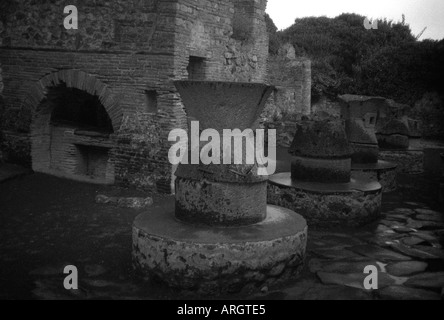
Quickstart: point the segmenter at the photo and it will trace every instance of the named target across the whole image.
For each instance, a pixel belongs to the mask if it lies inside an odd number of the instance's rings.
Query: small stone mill
[[[352,149],[352,177],[358,179],[367,179],[380,182],[383,192],[390,192],[396,190],[397,186],[396,179],[397,165],[394,163],[378,159],[380,150],[377,137],[375,131],[377,124],[381,106],[387,103],[387,99],[380,97],[371,97],[355,95],[343,95],[339,96],[341,103],[341,117],[345,122],[345,128],[348,140]]]
[[[304,120],[297,124],[297,130],[289,151],[292,156],[291,167],[291,172],[286,172],[274,174],[269,178],[268,197],[268,202],[277,205],[296,211],[305,217],[309,226],[325,228],[338,227],[353,227],[362,225],[378,218],[380,214],[382,188],[379,182],[362,179],[355,179],[351,177],[351,149],[345,133],[343,120],[327,119],[325,120]]]
[[[258,175],[259,165],[255,164],[200,164],[179,164],[176,172],[175,195],[163,205],[152,208],[135,219],[133,226],[133,259],[136,268],[145,274],[158,278],[170,286],[207,294],[216,294],[246,290],[258,290],[263,286],[294,277],[303,267],[307,237],[307,224],[303,217],[288,209],[267,204],[267,176]],[[272,91],[272,87],[262,84],[201,81],[174,81],[189,118],[199,121],[200,130],[215,129],[223,136],[223,129],[253,129],[267,99]]]

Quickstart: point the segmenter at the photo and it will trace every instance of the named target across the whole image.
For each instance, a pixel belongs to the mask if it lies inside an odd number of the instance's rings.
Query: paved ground
[[[75,182],[40,174],[30,174],[0,183],[0,299],[164,299],[193,298],[192,294],[166,288],[160,284],[134,274],[131,267],[131,223],[142,210],[120,208],[110,205],[94,203],[96,194],[105,194],[111,196],[147,196],[141,192]],[[235,299],[250,298],[265,299],[440,299],[444,281],[444,253],[442,249],[444,234],[444,216],[437,201],[438,189],[438,178],[417,175],[399,177],[400,187],[398,191],[384,196],[383,207],[384,217],[379,221],[362,229],[326,231],[309,229],[307,265],[300,278],[281,287],[269,289],[253,295],[238,294],[227,297]],[[370,264],[375,265],[382,271],[379,275],[379,290],[371,292],[363,290],[363,268]],[[63,289],[63,268],[66,264],[78,266],[80,289],[76,292]],[[162,197],[156,197],[154,206],[162,206]]]
[[[31,170],[17,165],[11,164],[0,164],[0,183],[10,180],[23,175],[28,174],[32,171]]]

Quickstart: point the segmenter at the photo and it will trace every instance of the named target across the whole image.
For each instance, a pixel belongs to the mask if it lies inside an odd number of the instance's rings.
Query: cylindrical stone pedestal
[[[352,180],[347,183],[322,183],[295,181],[291,178],[290,173],[280,173],[270,177],[268,187],[268,203],[281,206],[300,213],[307,221],[309,227],[322,228],[355,227],[364,225],[380,217],[380,210],[382,198],[382,191],[381,186],[377,181],[372,182],[365,180]]]
[[[173,287],[190,290],[196,293],[214,296],[223,293],[260,290],[264,285],[269,286],[295,277],[303,269],[307,237],[307,226],[305,220],[293,211],[280,207],[268,206],[266,219],[260,223],[233,228],[213,227],[184,223],[174,218],[174,198],[171,198],[167,207],[153,208],[149,213],[138,216],[133,225],[133,260],[137,270],[156,278]]]

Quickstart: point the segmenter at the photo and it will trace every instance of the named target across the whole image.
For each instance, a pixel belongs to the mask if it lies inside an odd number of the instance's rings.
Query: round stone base
[[[356,180],[362,180],[377,181],[381,184],[383,193],[395,191],[397,188],[396,175],[396,171],[397,165],[386,161],[379,160],[377,163],[363,164],[352,164],[352,168],[351,177]]]
[[[250,226],[232,227],[206,227],[183,223],[174,217],[174,199],[167,207],[155,208],[148,213],[137,216],[133,226],[133,261],[136,269],[161,280],[170,286],[189,290],[203,294],[220,294],[254,289],[258,290],[264,285],[268,286],[282,280],[287,280],[297,275],[303,268],[307,238],[307,223],[301,216],[287,209],[273,206],[267,206],[267,218],[262,222]]]
[[[363,225],[374,220],[380,216],[382,188],[379,182],[373,181],[360,181],[352,179],[350,183],[316,183],[292,181],[290,173],[281,173],[269,177],[268,192],[268,203],[281,206],[297,212],[304,216],[309,226],[325,228],[338,227],[353,227]]]
[[[391,162],[397,164],[397,171],[402,173],[413,174],[418,174],[424,172],[424,150],[380,150],[379,157],[380,159]]]

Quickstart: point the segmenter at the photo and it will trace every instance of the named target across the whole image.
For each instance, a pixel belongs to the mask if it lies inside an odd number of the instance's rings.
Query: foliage
[[[363,24],[365,17],[360,15],[347,13],[334,18],[322,17],[309,17],[297,19],[292,26],[283,31],[276,32],[272,43],[270,42],[270,53],[274,54],[281,45],[288,42],[294,46],[298,55],[310,58],[313,64],[312,76],[313,80],[312,92],[314,97],[321,95],[334,96],[338,94],[349,93],[372,95],[379,95],[395,99],[400,102],[413,104],[417,100],[426,92],[432,90],[443,90],[444,58],[444,40],[438,41],[425,40],[418,41],[403,17],[402,21],[396,22],[385,19],[378,20],[378,29],[367,30]]]

